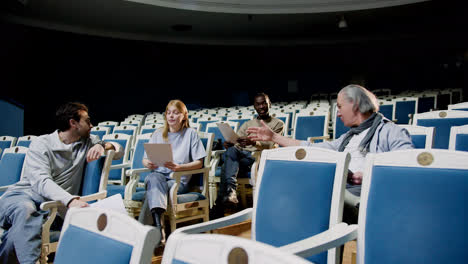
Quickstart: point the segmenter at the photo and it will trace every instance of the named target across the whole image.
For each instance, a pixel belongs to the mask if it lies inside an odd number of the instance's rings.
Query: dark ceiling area
[[[345,43],[364,41],[369,40],[419,37],[428,35],[434,37],[463,31],[466,27],[466,17],[467,9],[464,1],[428,1],[391,7],[350,11],[291,14],[241,14],[195,11],[155,6],[120,0],[87,0],[62,2],[62,0],[5,0],[1,3],[3,20],[17,23],[62,31],[118,38],[173,43],[226,45],[283,45]],[[339,28],[338,23],[343,18],[347,23],[347,28]]]
[[[24,9],[17,1],[10,0],[9,5],[3,3],[1,13],[5,15],[0,23],[1,44],[0,51],[2,98],[23,106],[25,110],[25,134],[39,134],[48,133],[55,128],[51,120],[58,105],[67,101],[79,101],[87,104],[94,123],[109,120],[122,120],[130,114],[142,114],[152,111],[163,111],[169,99],[180,98],[191,108],[242,105],[251,104],[250,99],[257,91],[266,91],[274,101],[309,100],[312,94],[320,92],[335,92],[345,85],[353,82],[363,84],[370,89],[389,88],[396,92],[409,89],[418,90],[467,87],[468,34],[467,33],[466,5],[460,2],[432,1],[397,7],[343,13],[349,27],[340,30],[337,25],[342,13],[283,15],[252,15],[251,21],[260,20],[265,29],[261,30],[260,23],[252,29],[241,27],[229,33],[227,22],[206,26],[197,36],[198,28],[204,24],[194,24],[190,32],[174,32],[168,23],[167,36],[174,36],[158,41],[157,37],[144,40],[126,33],[104,36],[101,31],[90,31],[91,24],[86,26],[87,32],[78,33],[15,22],[7,17],[12,14],[18,16],[33,13],[38,17],[38,11]],[[222,17],[249,19],[247,15],[212,14],[221,21]],[[288,84],[290,80],[297,81],[298,92],[288,92]],[[222,43],[212,42],[220,31],[227,31],[219,35]],[[170,10],[175,13],[188,11]]]

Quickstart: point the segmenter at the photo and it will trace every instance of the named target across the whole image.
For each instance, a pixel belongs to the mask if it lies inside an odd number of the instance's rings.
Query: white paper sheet
[[[127,214],[128,214],[125,208],[121,194],[116,194],[114,195],[90,204],[91,207],[95,207],[109,209],[115,210],[122,213]]]
[[[173,156],[172,151],[171,144],[165,143],[145,143],[144,146],[147,155],[151,162],[158,166],[163,166],[167,162],[172,162],[173,160]]]
[[[236,142],[239,137],[234,131],[230,125],[226,123],[216,123],[222,134],[225,140],[232,143],[236,143]]]

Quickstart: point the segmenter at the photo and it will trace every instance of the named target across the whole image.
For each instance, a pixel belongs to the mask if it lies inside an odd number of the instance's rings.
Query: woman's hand
[[[163,165],[167,168],[175,172],[178,171],[182,170],[182,166],[173,162],[167,162]]]
[[[148,159],[143,159],[142,162],[144,166],[145,167],[149,169],[153,170],[159,167],[157,166]]]

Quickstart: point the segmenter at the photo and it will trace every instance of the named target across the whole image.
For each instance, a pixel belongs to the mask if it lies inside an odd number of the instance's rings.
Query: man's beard
[[[90,131],[85,131],[87,132],[80,133],[80,138],[82,139],[86,139],[90,137]]]

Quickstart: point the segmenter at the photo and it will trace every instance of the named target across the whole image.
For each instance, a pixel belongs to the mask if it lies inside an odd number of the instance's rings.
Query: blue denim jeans
[[[48,212],[39,209],[40,204],[45,201],[42,197],[31,192],[11,191],[4,194],[0,199],[0,224],[5,230],[1,238],[2,242],[0,246],[0,263],[29,263],[34,264],[39,259],[41,250],[41,238],[42,226],[44,219]]]
[[[239,173],[243,174],[248,172],[251,166],[255,160],[249,151],[240,150],[233,146],[233,147],[228,148],[224,154],[224,163],[222,167],[221,177],[220,182],[220,187],[218,193],[218,197],[222,198],[228,194],[232,190],[236,190],[237,186],[237,177]]]

